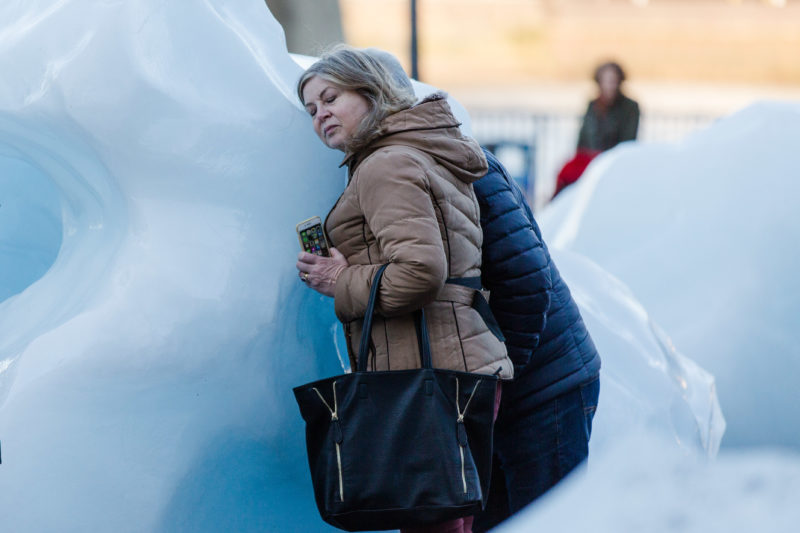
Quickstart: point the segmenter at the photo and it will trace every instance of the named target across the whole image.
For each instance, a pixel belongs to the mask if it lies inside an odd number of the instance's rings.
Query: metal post
[[[411,0],[411,77],[414,79],[419,80],[418,61],[418,49],[417,26],[417,0]]]

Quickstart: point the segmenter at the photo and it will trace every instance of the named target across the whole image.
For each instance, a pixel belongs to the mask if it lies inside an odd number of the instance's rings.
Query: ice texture
[[[528,533],[536,531],[591,531],[599,533],[637,532],[660,533],[706,533],[710,531],[792,533],[796,531],[800,513],[795,499],[800,489],[800,454],[784,449],[769,447],[723,449],[714,462],[692,453],[687,453],[650,434],[627,434],[619,439],[615,446],[590,457],[588,472],[584,469],[569,477],[560,485],[493,531],[497,533]]]
[[[800,388],[795,385],[800,369],[800,258],[797,246],[800,240],[800,162],[795,154],[800,136],[800,102],[760,102],[752,105],[675,144],[622,145],[598,159],[574,188],[567,189],[540,218],[549,244],[584,255],[626,283],[681,351],[715,376],[719,397],[729,425],[722,446],[782,445],[800,451],[800,420],[795,407],[800,404]]]
[[[0,200],[4,302],[0,303],[0,513],[3,531],[245,531],[326,529],[316,514],[304,457],[304,440],[290,388],[314,376],[342,371],[332,344],[334,318],[331,303],[302,287],[293,269],[298,247],[294,224],[314,214],[324,215],[342,189],[341,157],[320,144],[293,93],[301,70],[286,52],[282,30],[260,0],[176,3],[77,1],[4,2],[0,6],[0,64],[5,66],[0,92],[0,168],[18,173],[3,177]],[[30,212],[29,224],[6,224],[24,211]],[[7,249],[21,244],[33,253],[9,254]]]
[[[630,142],[598,157],[578,183],[562,193],[540,218],[546,239],[561,254],[574,254],[594,263],[609,276],[618,276],[658,323],[657,338],[668,334],[690,359],[679,358],[691,368],[699,364],[714,375],[727,425],[719,454],[712,460],[697,448],[676,446],[664,434],[641,425],[620,433],[615,424],[603,423],[605,395],[601,395],[595,434],[608,437],[592,443],[589,464],[545,497],[496,530],[505,533],[556,530],[681,532],[732,531],[795,532],[800,511],[793,499],[800,489],[800,419],[794,411],[800,397],[793,380],[800,369],[797,323],[800,311],[797,271],[800,264],[794,245],[800,236],[798,211],[800,167],[792,151],[800,135],[798,102],[760,102],[723,119],[677,144],[643,145]],[[686,397],[695,415],[707,412],[707,403],[694,393]],[[582,292],[588,279],[568,276],[568,282]],[[603,348],[605,360],[613,355]]]
[[[343,371],[332,302],[300,284],[293,265],[299,247],[293,226],[310,215],[324,216],[345,185],[340,153],[328,150],[317,140],[293,90],[302,68],[286,52],[282,30],[260,0],[219,0],[194,3],[86,0],[33,0],[0,4],[0,63],[6,67],[0,90],[0,368],[0,530],[20,532],[72,531],[163,532],[329,531],[316,512],[307,469],[302,422],[290,391],[293,386]],[[639,288],[621,272],[608,273],[600,259],[553,246],[554,257],[572,289],[603,358],[603,382],[592,447],[598,463],[633,460],[616,450],[642,433],[667,454],[707,459],[715,455],[725,426],[711,375],[684,356],[678,327],[641,306]],[[676,288],[663,282],[660,290],[671,295]],[[614,493],[624,497],[627,490],[612,484]],[[689,467],[685,479],[695,479],[697,470]],[[725,127],[714,135],[731,137]]]

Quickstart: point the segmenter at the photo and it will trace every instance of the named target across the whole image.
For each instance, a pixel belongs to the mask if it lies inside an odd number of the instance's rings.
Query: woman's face
[[[318,76],[314,76],[308,80],[303,88],[303,95],[306,109],[312,118],[314,131],[326,146],[343,151],[347,142],[351,139],[369,110],[369,101],[357,92],[343,89]]]
[[[620,80],[616,71],[612,68],[604,68],[598,72],[597,80],[600,91],[600,99],[610,102],[614,100],[619,92],[620,84]]]

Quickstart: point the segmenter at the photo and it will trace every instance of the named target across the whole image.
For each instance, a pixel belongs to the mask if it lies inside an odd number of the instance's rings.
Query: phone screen
[[[326,257],[330,255],[325,237],[324,236],[321,224],[315,224],[307,228],[301,229],[299,232],[300,238],[304,251]]]

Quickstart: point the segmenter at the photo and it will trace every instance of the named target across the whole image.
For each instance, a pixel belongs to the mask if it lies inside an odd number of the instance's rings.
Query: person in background
[[[621,87],[626,77],[620,65],[615,62],[606,62],[597,67],[594,74],[594,79],[598,87],[598,97],[590,101],[584,115],[578,138],[577,151],[574,157],[564,165],[558,175],[554,197],[567,186],[577,181],[593,158],[602,152],[610,149],[624,141],[636,140],[640,116],[638,103],[623,94]]]
[[[487,508],[474,518],[473,531],[484,532],[509,517],[549,490],[587,458],[593,417],[598,405],[600,357],[568,288],[550,255],[531,210],[521,190],[493,154],[484,149],[488,164],[487,174],[472,184],[480,209],[480,222],[483,233],[482,256],[482,283],[490,292],[490,307],[505,337],[508,353],[514,364],[515,376],[513,382],[505,382],[494,434],[495,463]],[[413,86],[400,64],[392,54],[371,52],[389,71],[398,84],[413,92]]]
[[[463,284],[467,279],[480,285],[481,235],[478,206],[472,184],[488,171],[485,157],[476,141],[462,135],[443,94],[437,92],[417,103],[413,92],[400,87],[379,61],[366,52],[342,45],[331,50],[305,71],[297,85],[299,99],[310,116],[313,129],[326,146],[344,152],[350,181],[326,218],[324,227],[333,247],[329,258],[301,252],[296,265],[301,281],[322,294],[333,297],[336,316],[342,321],[352,368],[369,295],[371,281],[381,265],[388,263],[379,291],[368,366],[370,370],[398,370],[420,367],[420,358],[413,312],[425,308],[434,367],[494,375],[510,381],[514,369],[502,341],[489,330],[485,318],[471,306],[476,289]],[[403,529],[403,533],[470,533],[472,516],[428,527]]]
[[[635,140],[637,136],[640,115],[638,103],[625,95],[621,89],[622,84],[626,78],[624,71],[617,62],[606,62],[597,67],[594,74],[594,80],[597,84],[599,92],[597,98],[589,102],[587,110],[584,116],[579,134],[577,146],[578,150],[605,151],[624,141]]]

